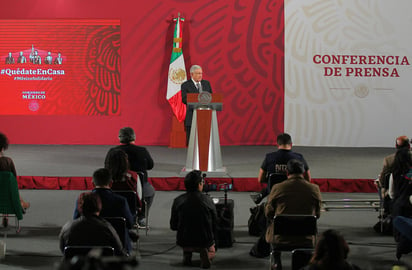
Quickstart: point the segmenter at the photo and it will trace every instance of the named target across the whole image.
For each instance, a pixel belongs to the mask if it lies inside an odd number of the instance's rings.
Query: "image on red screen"
[[[49,20],[0,20],[0,87],[1,91],[0,106],[0,115],[98,115],[107,116],[120,115],[120,96],[121,92],[120,81],[120,20],[114,19],[53,19]]]

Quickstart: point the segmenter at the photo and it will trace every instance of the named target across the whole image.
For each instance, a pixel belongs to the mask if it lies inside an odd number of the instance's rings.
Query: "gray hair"
[[[119,136],[120,143],[129,143],[133,141],[135,141],[136,137],[134,130],[130,127],[123,127],[125,128],[121,128],[119,132]]]
[[[287,170],[289,174],[303,174],[305,171],[304,165],[302,161],[296,159],[292,159],[288,161],[287,166]]]
[[[195,72],[194,71],[198,69],[202,69],[201,66],[197,65],[192,65],[190,69],[190,72],[191,74]]]

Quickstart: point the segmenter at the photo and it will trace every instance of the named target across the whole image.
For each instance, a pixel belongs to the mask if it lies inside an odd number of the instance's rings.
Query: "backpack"
[[[385,218],[377,222],[373,227],[373,228],[375,231],[376,232],[383,235],[388,235],[392,236],[393,234],[393,219],[391,215],[387,215]]]
[[[408,171],[408,172],[403,175],[406,180],[408,180],[412,181],[412,167],[410,167]]]
[[[254,236],[261,236],[266,230],[266,219],[264,211],[265,211],[265,205],[263,202],[262,204],[255,206],[257,207],[250,208],[250,211],[251,215],[248,220],[248,229],[249,235]]]

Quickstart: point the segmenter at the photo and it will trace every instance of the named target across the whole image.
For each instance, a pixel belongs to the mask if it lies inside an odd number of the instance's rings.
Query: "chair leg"
[[[272,249],[270,253],[270,259],[269,270],[282,270],[282,266],[280,257],[281,255],[281,253]]]
[[[0,239],[0,259],[4,259],[6,255],[6,241],[1,241]]]
[[[3,214],[4,215],[1,215],[2,225],[5,229],[6,228],[9,226],[9,217],[11,217],[14,215],[10,216],[7,214]],[[18,219],[17,216],[13,216],[15,217],[15,227],[16,233],[19,233],[21,230],[20,224]]]
[[[9,227],[8,226],[9,221],[8,219],[8,215],[3,215],[2,218],[2,226],[5,228]]]
[[[273,251],[271,251],[269,257],[269,270],[272,270],[273,268],[274,262]]]
[[[16,226],[15,224],[16,228],[16,233],[19,233],[21,230],[20,224],[18,219],[16,216],[15,218]]]
[[[148,212],[149,212],[148,209],[148,202],[147,204],[146,200],[144,200],[145,206],[145,214],[146,226],[145,230],[146,228],[146,236],[148,235],[149,225],[149,220],[148,215],[149,217]]]
[[[379,214],[380,228],[380,232],[383,233],[383,223],[384,217],[383,219],[384,209],[384,199],[382,195],[382,188],[379,187],[378,189],[378,193],[380,201]]]
[[[183,251],[183,265],[186,266],[192,266],[192,252],[187,251]]]
[[[145,229],[146,235],[148,234],[149,226],[148,209],[148,205],[147,201],[143,199],[142,201],[144,206],[144,216],[143,220],[144,220],[144,225],[142,225],[143,223],[141,223],[139,217],[138,220],[138,225],[137,223],[138,229]]]

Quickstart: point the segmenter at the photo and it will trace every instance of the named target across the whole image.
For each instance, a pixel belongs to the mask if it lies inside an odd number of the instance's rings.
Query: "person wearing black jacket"
[[[102,209],[102,203],[99,194],[94,192],[86,192],[79,195],[77,202],[77,208],[81,216],[74,220],[67,222],[63,227],[59,235],[60,241],[60,249],[63,253],[66,246],[110,246],[114,248],[116,255],[121,255],[126,256],[127,252],[123,247],[122,243],[117,233],[110,223],[100,216]]]
[[[210,268],[211,261],[214,257],[216,251],[215,246],[215,242],[217,218],[217,213],[216,208],[211,198],[202,192],[204,184],[200,171],[196,170],[188,173],[184,181],[186,189],[186,193],[179,196],[174,200],[171,211],[170,228],[177,232],[177,244],[183,248],[183,265],[191,265],[192,252],[200,252],[201,268]]]

